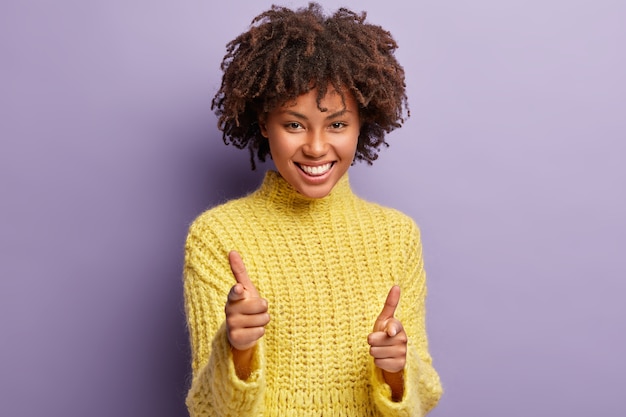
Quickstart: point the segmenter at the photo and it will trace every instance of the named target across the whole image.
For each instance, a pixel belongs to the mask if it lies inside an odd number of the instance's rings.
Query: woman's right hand
[[[230,290],[225,308],[227,333],[229,342],[233,348],[239,351],[247,351],[252,349],[265,332],[265,327],[271,319],[268,313],[268,302],[261,297],[247,274],[243,260],[237,251],[231,251],[228,256],[231,269],[237,283]]]

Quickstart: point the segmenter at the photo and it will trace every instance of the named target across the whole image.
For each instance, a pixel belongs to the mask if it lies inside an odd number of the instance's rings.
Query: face
[[[334,89],[329,89],[319,106],[328,110],[324,112],[319,111],[316,101],[317,89],[312,90],[298,97],[294,103],[289,103],[266,114],[264,120],[260,121],[261,132],[268,140],[272,159],[280,175],[302,195],[312,198],[321,198],[327,196],[342,176],[347,172],[353,161],[356,150],[360,128],[360,123],[356,101],[350,94],[345,94],[345,105],[339,94]]]

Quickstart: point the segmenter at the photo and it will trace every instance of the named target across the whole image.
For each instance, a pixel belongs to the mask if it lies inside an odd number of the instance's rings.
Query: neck
[[[266,174],[262,185],[256,193],[259,197],[263,197],[269,200],[270,202],[278,205],[277,209],[304,210],[316,210],[325,209],[334,204],[341,204],[341,202],[355,197],[351,190],[347,173],[340,179],[327,196],[320,198],[312,198],[302,195],[296,190],[276,171],[270,170]]]

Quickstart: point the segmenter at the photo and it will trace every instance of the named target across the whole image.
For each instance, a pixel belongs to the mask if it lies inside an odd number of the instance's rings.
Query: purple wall
[[[412,214],[422,228],[429,279],[429,328],[432,352],[447,393],[431,416],[625,416],[626,353],[626,270],[623,253],[626,248],[626,111],[625,4],[616,0],[456,1],[424,2],[353,0],[321,2],[332,10],[341,4],[369,12],[370,20],[389,28],[400,43],[399,57],[407,70],[412,119],[388,139],[393,144],[373,167],[355,166],[350,177],[357,192],[366,197]],[[183,403],[188,377],[188,353],[181,294],[182,247],[188,223],[205,208],[254,188],[262,174],[248,172],[247,153],[223,146],[209,105],[219,83],[219,64],[227,41],[239,34],[264,6],[253,0],[232,2],[143,0],[71,2],[3,1],[0,5],[0,406],[1,416],[185,416]]]

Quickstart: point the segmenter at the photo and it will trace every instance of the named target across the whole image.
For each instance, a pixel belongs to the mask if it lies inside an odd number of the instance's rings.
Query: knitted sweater
[[[278,416],[422,416],[435,406],[442,392],[440,382],[429,355],[425,327],[425,304],[426,288],[419,231],[411,219],[397,211],[362,200],[351,191],[347,174],[342,178],[326,198],[311,199],[298,194],[277,172],[269,171],[259,189],[248,196],[227,202],[200,215],[190,227],[185,250],[184,284],[185,304],[191,342],[193,379],[187,397],[187,405],[191,416],[271,417]],[[254,350],[252,373],[246,381],[237,378],[225,329],[224,307],[229,290],[236,283],[229,266],[227,253],[235,249],[241,254],[250,277],[262,297],[268,300],[271,320]],[[402,292],[396,316],[403,325],[409,339],[404,378],[404,396],[400,402],[391,401],[391,391],[369,353],[367,338],[393,284],[399,284]]]

